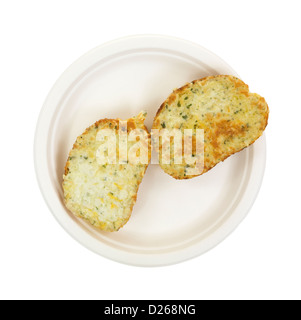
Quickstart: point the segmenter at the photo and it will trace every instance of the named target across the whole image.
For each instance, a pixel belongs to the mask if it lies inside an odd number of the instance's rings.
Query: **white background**
[[[2,1],[0,5],[0,41],[1,152],[0,291],[0,299],[301,299],[301,220],[300,127],[301,107],[300,92],[301,88],[300,1],[195,1],[191,0],[115,1],[37,1]],[[214,52],[230,64],[250,86],[251,91],[260,93],[265,97],[270,107],[270,117],[267,131],[267,166],[262,188],[254,205],[248,216],[234,233],[212,251],[198,258],[174,266],[150,269],[125,266],[100,257],[81,246],[62,229],[50,213],[38,189],[33,164],[33,143],[35,127],[42,104],[48,92],[61,73],[77,58],[99,44],[123,36],[146,33],[171,35],[196,42]]]

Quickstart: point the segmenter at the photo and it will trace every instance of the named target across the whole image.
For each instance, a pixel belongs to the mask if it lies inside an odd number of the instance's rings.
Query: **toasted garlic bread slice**
[[[250,93],[247,85],[239,79],[233,76],[220,75],[218,76],[212,76],[194,81],[174,91],[160,107],[154,120],[153,129],[179,129],[183,132],[186,129],[203,129],[204,134],[203,155],[203,169],[201,173],[194,175],[188,175],[187,170],[190,165],[185,163],[185,160],[180,164],[175,163],[173,156],[173,147],[171,146],[170,164],[164,164],[160,156],[159,161],[160,165],[165,172],[177,179],[188,179],[202,174],[212,169],[215,165],[252,144],[261,136],[267,125],[269,112],[268,106],[264,98],[254,93]],[[159,150],[162,151],[162,144],[160,143]],[[195,145],[192,149],[195,151]]]
[[[65,169],[65,173],[63,177],[63,182],[64,198],[66,206],[75,216],[82,218],[88,221],[95,227],[105,231],[118,231],[129,220],[134,205],[136,201],[138,189],[150,161],[150,155],[149,151],[150,141],[150,135],[144,124],[146,114],[140,113],[138,116],[127,120],[127,129],[121,124],[120,119],[104,119],[97,122],[86,130],[82,135],[78,137],[70,153]],[[121,137],[118,133],[122,132],[124,139],[127,143],[124,148],[129,152],[137,143],[137,139],[129,137],[137,129],[144,134],[145,139],[141,141],[147,150],[145,162],[131,163],[126,156],[120,164],[119,154],[122,152],[119,149]],[[109,148],[113,153],[115,149],[116,162],[113,162],[109,155]],[[107,141],[107,130],[113,134],[113,140]],[[112,141],[115,139],[117,148],[112,148]],[[135,155],[139,154],[140,150],[138,147],[134,150]]]

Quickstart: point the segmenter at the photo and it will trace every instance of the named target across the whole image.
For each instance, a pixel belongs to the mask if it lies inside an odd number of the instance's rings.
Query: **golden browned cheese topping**
[[[233,76],[213,76],[194,81],[173,92],[162,105],[157,113],[153,125],[153,129],[180,129],[183,133],[185,129],[204,129],[204,167],[201,174],[206,172],[231,155],[242,150],[252,144],[261,136],[267,125],[269,112],[268,106],[264,98],[254,93],[250,93],[247,85],[239,79]],[[162,159],[159,159],[160,165],[165,172],[177,179],[188,179],[197,175],[187,175],[187,169],[189,166],[184,160],[182,164],[175,164],[173,157],[173,148],[171,144],[171,164],[163,164]],[[162,145],[160,144],[160,153],[162,150]],[[195,147],[193,147],[193,152],[195,152]]]

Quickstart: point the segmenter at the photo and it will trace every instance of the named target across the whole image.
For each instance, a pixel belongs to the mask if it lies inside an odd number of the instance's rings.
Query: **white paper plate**
[[[64,167],[68,154],[77,136],[98,119],[107,118],[129,118],[143,110],[149,111],[146,124],[150,130],[156,111],[173,89],[181,86],[187,82],[210,75],[225,74],[237,75],[233,69],[217,56],[198,45],[179,39],[162,36],[135,36],[117,40],[101,46],[87,53],[68,68],[58,80],[47,97],[38,122],[35,140],[35,165],[40,188],[51,211],[68,233],[86,247],[103,256],[122,263],[140,266],[157,266],[177,263],[197,256],[211,249],[232,232],[247,214],[256,197],[260,187],[265,167],[265,137],[260,138],[254,145],[230,158],[202,176],[186,181],[177,181],[165,174],[158,165],[150,165],[139,190],[138,199],[129,222],[118,233],[106,233],[95,229],[85,222],[74,217],[64,206],[61,186]]]

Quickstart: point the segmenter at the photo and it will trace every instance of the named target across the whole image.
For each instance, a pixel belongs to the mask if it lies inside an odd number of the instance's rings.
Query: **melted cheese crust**
[[[130,164],[132,163],[121,164],[104,164],[102,165],[98,163],[96,154],[101,142],[97,140],[97,133],[102,129],[113,129],[118,135],[119,127],[119,119],[105,119],[97,122],[86,130],[82,135],[78,137],[70,153],[65,169],[65,173],[63,179],[63,186],[65,203],[68,209],[75,215],[88,221],[97,228],[107,231],[118,231],[129,219],[136,200],[138,189],[147,168],[148,164]],[[127,136],[133,129],[142,129],[147,133],[148,141],[150,145],[150,136],[144,124],[145,114],[140,113],[136,118],[132,118],[128,120],[128,127]],[[128,151],[133,145],[134,141],[128,141],[127,147]],[[117,142],[117,156],[119,145]],[[148,159],[150,163],[150,154]]]
[[[238,78],[231,76],[221,76],[213,76],[194,81],[173,92],[162,105],[158,111],[153,124],[153,129],[181,129],[182,133],[186,129],[204,129],[204,169],[202,173],[206,172],[231,155],[242,150],[256,141],[262,134],[267,124],[269,112],[268,106],[264,98],[255,93],[250,93],[247,85]],[[182,164],[174,164],[173,157],[173,149],[171,145],[171,164],[163,164],[160,156],[160,165],[165,172],[177,179],[188,179],[194,177],[187,175],[187,165],[184,160]],[[162,145],[158,147],[162,152]]]

